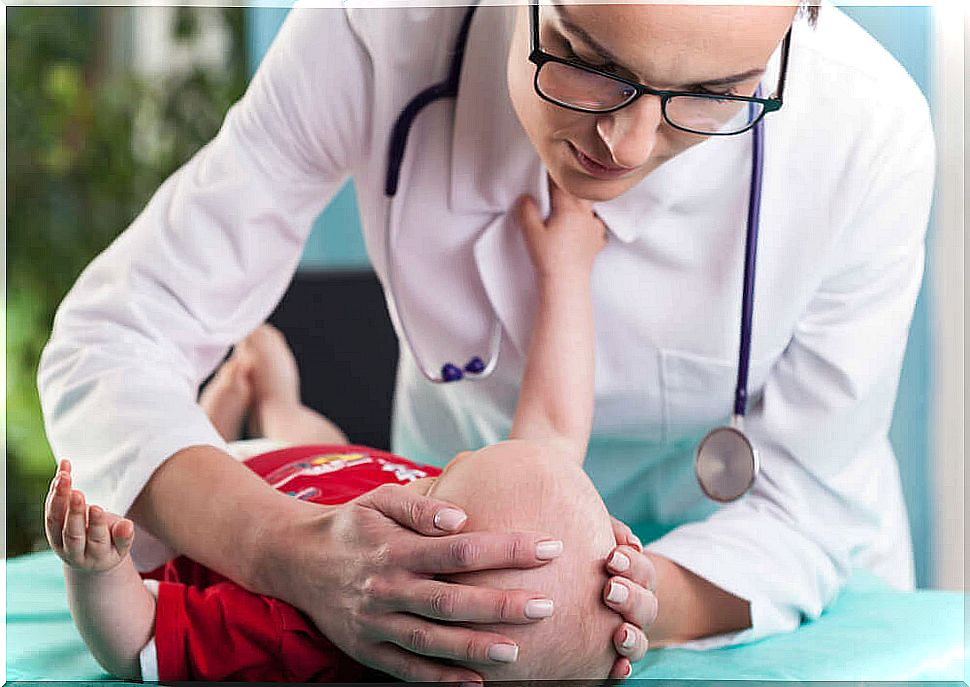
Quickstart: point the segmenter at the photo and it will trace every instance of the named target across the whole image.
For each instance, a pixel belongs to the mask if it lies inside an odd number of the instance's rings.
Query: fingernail
[[[624,572],[630,568],[631,562],[629,558],[624,554],[618,551],[613,553],[608,564],[610,568],[617,572]]]
[[[659,605],[656,596],[653,594],[648,595],[652,601],[652,613],[650,616],[649,620],[646,621],[647,625],[653,624],[656,620],[658,613],[659,609]]]
[[[614,603],[622,603],[626,601],[630,591],[623,585],[616,582],[611,582],[609,591],[607,597],[607,601]]]
[[[629,678],[632,674],[632,664],[628,664],[626,668],[626,672],[625,673],[624,678]]]
[[[454,531],[460,528],[467,518],[466,514],[456,509],[446,508],[438,511],[434,517],[434,523],[437,528],[446,531]]]
[[[552,600],[530,600],[525,607],[525,614],[527,618],[534,619],[540,619],[552,616],[554,609],[554,604]]]
[[[541,560],[549,560],[558,557],[563,552],[563,542],[560,540],[541,541],[536,547],[536,557]]]
[[[641,541],[635,534],[631,534],[632,542],[633,546],[641,552],[643,551],[643,546]]]
[[[621,645],[623,648],[628,649],[633,647],[635,643],[635,635],[633,631],[629,628],[624,628],[624,636]]]
[[[489,647],[488,652],[488,657],[491,661],[506,663],[511,663],[517,661],[518,648],[516,645],[508,644],[494,644]]]

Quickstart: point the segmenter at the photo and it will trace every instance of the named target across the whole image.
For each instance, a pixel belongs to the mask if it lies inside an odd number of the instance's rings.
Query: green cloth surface
[[[652,650],[635,671],[634,678],[675,680],[934,681],[965,681],[965,594],[930,591],[902,593],[889,590],[880,582],[868,576],[856,576],[820,619],[789,634],[776,636],[747,645],[700,652],[681,649]],[[60,562],[50,551],[7,560],[7,645],[6,672],[8,681],[68,680],[91,681],[108,678],[88,652],[74,627],[67,606]]]

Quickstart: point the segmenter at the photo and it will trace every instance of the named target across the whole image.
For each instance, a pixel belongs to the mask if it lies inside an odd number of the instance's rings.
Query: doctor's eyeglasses
[[[728,94],[657,90],[608,72],[599,67],[586,64],[574,57],[558,56],[542,50],[539,44],[539,0],[533,0],[530,7],[531,51],[528,59],[536,65],[534,84],[536,93],[545,100],[561,107],[584,113],[605,114],[614,112],[630,105],[645,94],[660,97],[662,115],[670,126],[686,132],[708,136],[736,135],[749,130],[767,113],[781,109],[791,40],[791,28],[786,35],[782,47],[780,76],[776,94],[769,98],[740,96]]]

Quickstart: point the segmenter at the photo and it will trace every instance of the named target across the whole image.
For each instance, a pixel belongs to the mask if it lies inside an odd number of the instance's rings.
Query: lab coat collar
[[[524,193],[535,194],[541,208],[548,208],[548,185],[545,178],[546,171],[514,112],[505,77],[508,48],[512,37],[515,7],[481,6],[476,10],[469,33],[456,103],[452,147],[449,205],[452,210],[467,213],[503,214],[511,210],[517,198]],[[740,141],[713,138],[690,149],[663,164],[631,190],[617,198],[595,205],[595,209],[612,234],[621,242],[631,243],[648,230],[662,232],[669,224],[680,222],[692,209],[710,201],[710,187],[704,183],[697,183],[698,169],[710,176],[712,166],[718,166],[718,153],[726,146],[738,146]],[[741,145],[749,145],[744,136]]]

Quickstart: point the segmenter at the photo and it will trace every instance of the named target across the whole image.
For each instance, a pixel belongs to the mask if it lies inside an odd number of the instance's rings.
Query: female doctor
[[[273,492],[232,459],[194,401],[198,386],[229,348],[269,315],[291,279],[312,221],[348,176],[354,177],[368,252],[384,288],[401,343],[392,448],[412,459],[442,463],[458,451],[498,440],[509,430],[536,294],[518,223],[525,194],[548,212],[548,176],[569,194],[590,200],[611,234],[592,276],[597,325],[596,418],[586,467],[616,519],[634,524],[649,543],[644,552],[623,528],[604,583],[604,602],[618,612],[616,677],[653,644],[695,640],[698,647],[744,641],[793,628],[822,611],[853,567],[866,567],[898,587],[912,586],[912,556],[896,464],[887,437],[909,321],[920,282],[933,167],[933,144],[926,102],[900,65],[836,8],[804,8],[562,4],[525,7],[295,10],[217,137],[165,183],[129,229],[86,270],[61,306],[38,376],[54,454],[74,460],[77,480],[99,504],[131,515],[142,529],[133,556],[142,569],[152,568],[177,549],[261,592],[281,597],[304,609],[335,643],[361,662],[410,680],[470,680],[477,676],[441,659],[487,660],[492,634],[473,629],[476,622],[536,622],[528,593],[447,586],[423,572],[542,565],[541,535],[461,535],[462,514],[440,502],[387,490],[326,516]],[[694,446],[732,413],[741,342],[746,343],[746,436],[759,453],[761,469],[745,496],[719,508],[706,498],[694,477]],[[478,380],[431,384],[449,360],[459,368],[476,355],[488,369]],[[753,292],[742,298],[745,264],[752,255],[749,203],[761,214]],[[752,331],[740,336],[743,310],[752,310]],[[753,155],[755,119],[762,123],[760,155]]]

